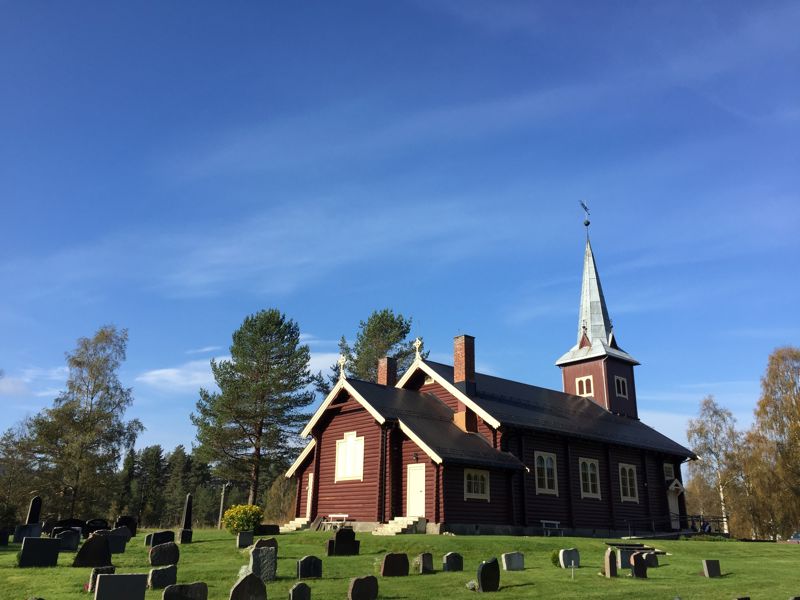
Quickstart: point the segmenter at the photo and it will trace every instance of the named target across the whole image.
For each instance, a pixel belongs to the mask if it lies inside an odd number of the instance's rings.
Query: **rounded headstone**
[[[478,591],[482,592],[493,592],[499,590],[500,574],[500,568],[498,560],[495,557],[487,561],[482,561],[478,567],[477,572]]]
[[[173,542],[167,542],[167,543],[156,545],[151,548],[149,554],[149,561],[151,566],[165,566],[178,564],[180,555],[179,546]]]
[[[230,600],[264,600],[266,597],[266,587],[263,581],[258,577],[251,573],[239,579],[234,585],[230,593]]]
[[[180,584],[170,585],[165,588],[162,596],[162,600],[208,600],[208,587],[206,583],[202,582],[195,582],[188,584]]]
[[[112,561],[109,543],[107,538],[102,536],[90,536],[79,549],[73,562],[73,567],[101,567],[111,565]]]
[[[376,600],[378,595],[378,579],[374,576],[368,576],[351,578],[348,591],[348,600]]]

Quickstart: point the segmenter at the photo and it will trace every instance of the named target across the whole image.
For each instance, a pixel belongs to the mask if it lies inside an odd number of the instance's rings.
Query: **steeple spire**
[[[611,345],[613,337],[611,321],[607,309],[590,242],[588,238],[588,227],[584,259],[578,327],[577,342],[579,346],[587,341],[591,344],[596,338],[607,344]],[[587,340],[582,339],[586,336]]]

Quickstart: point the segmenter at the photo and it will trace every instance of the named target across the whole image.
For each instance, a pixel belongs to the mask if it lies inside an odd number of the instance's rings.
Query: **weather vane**
[[[339,366],[340,374],[339,372],[340,378],[341,379],[345,379],[345,366],[347,362],[347,359],[344,354],[340,354],[340,355],[337,362]]]
[[[421,349],[423,345],[423,340],[419,337],[417,337],[413,343],[413,345],[415,349],[416,354],[416,358],[419,359],[421,358]]]
[[[588,206],[582,201],[581,200],[580,204],[586,215],[586,217],[584,221],[584,226],[589,227],[590,223],[589,218],[590,212]]]

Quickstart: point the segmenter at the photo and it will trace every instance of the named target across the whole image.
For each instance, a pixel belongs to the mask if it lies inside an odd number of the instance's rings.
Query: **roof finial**
[[[586,228],[587,240],[589,236],[589,227],[590,223],[589,216],[590,212],[588,206],[582,201],[581,200],[580,205],[585,212],[585,218],[584,223],[583,223]]]
[[[423,344],[423,340],[419,337],[417,337],[413,343],[415,350],[416,355],[416,359],[420,359],[421,357],[421,351]]]
[[[340,354],[337,362],[339,366],[340,374],[339,372],[340,379],[346,379],[345,370],[345,366],[347,362],[347,358],[344,354]]]

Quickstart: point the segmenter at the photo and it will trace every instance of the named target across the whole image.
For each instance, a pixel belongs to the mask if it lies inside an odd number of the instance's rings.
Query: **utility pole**
[[[231,487],[232,483],[229,481],[222,485],[220,505],[218,520],[218,529],[222,529],[222,523],[224,511],[226,497],[228,489]]]

